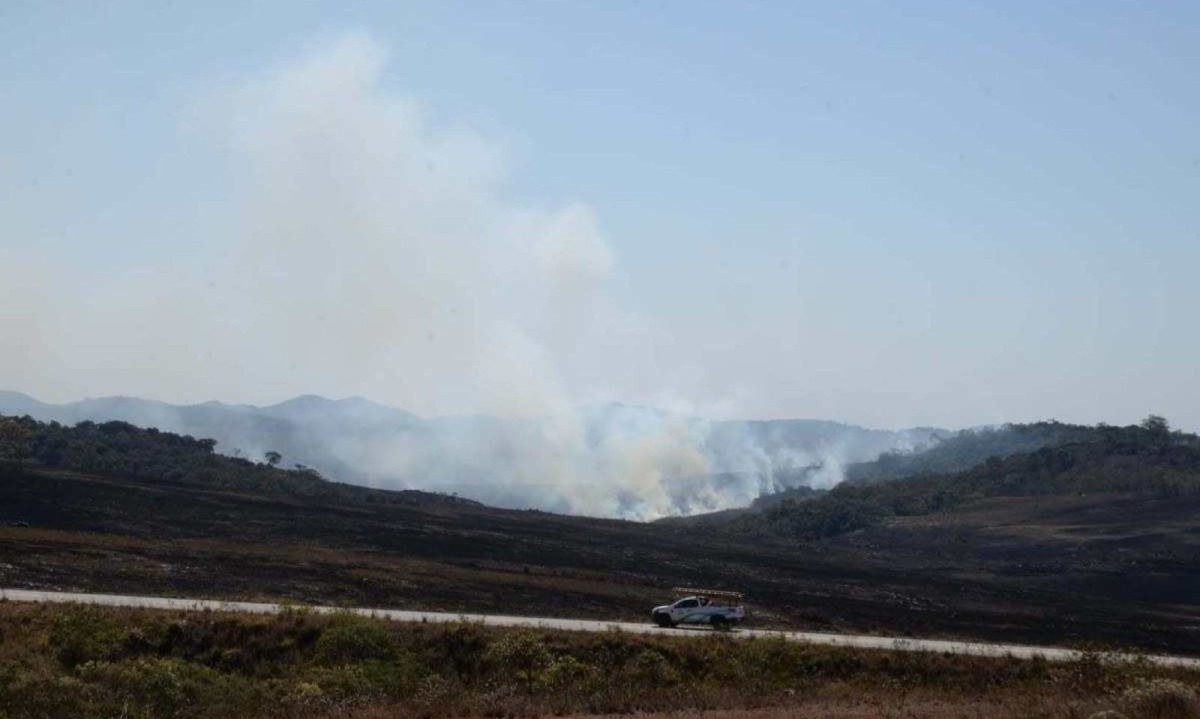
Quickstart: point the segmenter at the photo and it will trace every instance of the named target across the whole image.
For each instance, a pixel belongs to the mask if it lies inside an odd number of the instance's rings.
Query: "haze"
[[[16,3],[0,12],[0,386],[57,402],[119,393],[176,402],[222,401],[267,404],[300,394],[360,395],[421,414],[553,415],[583,404],[616,401],[714,417],[820,417],[877,427],[960,426],[1038,419],[1129,424],[1154,411],[1186,429],[1200,428],[1196,266],[1200,260],[1199,7],[1189,3],[893,3],[697,5],[693,3]]]

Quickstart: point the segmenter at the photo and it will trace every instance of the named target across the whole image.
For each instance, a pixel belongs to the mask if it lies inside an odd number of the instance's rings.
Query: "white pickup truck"
[[[674,588],[673,593],[680,598],[671,604],[658,606],[652,610],[652,620],[660,627],[673,627],[679,624],[708,624],[717,629],[735,626],[745,618],[745,613],[742,603],[742,594],[735,592],[681,588]]]

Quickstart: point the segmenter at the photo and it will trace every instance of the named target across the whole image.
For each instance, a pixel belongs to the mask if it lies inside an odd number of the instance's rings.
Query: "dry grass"
[[[986,695],[928,695],[923,693],[900,697],[881,689],[875,691],[855,689],[852,696],[834,697],[798,697],[786,695],[778,698],[775,706],[752,709],[683,709],[655,712],[636,711],[626,714],[566,714],[574,719],[922,719],[958,719],[964,717],[975,719],[1196,719],[1200,712],[1185,714],[1160,714],[1114,709],[1123,705],[1116,699],[1090,700],[1055,691],[998,692]],[[353,719],[387,719],[405,715],[403,707],[380,705],[362,708],[350,714]]]
[[[794,705],[752,710],[680,711],[641,715],[648,719],[902,719],[918,718],[939,719],[957,719],[961,717],[972,717],[978,719],[1013,719],[1031,717],[1062,717],[1083,716],[1066,702],[1055,702],[1032,698],[1001,700],[987,698],[950,700],[943,699],[913,700],[902,702],[889,701],[883,697],[864,697],[860,700],[800,702]],[[617,719],[618,715],[579,715],[579,719]]]
[[[466,624],[396,624],[348,615],[317,615],[301,610],[270,616],[214,612],[197,613],[0,603],[0,716],[4,719],[87,717],[272,718],[501,717],[633,715],[759,719],[790,717],[1056,717],[1084,719],[1101,710],[1118,710],[1130,719],[1200,719],[1195,693],[1200,673],[1156,668],[1146,664],[1112,665],[1091,657],[1068,664],[810,646],[774,640],[734,641],[720,635],[700,640],[658,636],[517,631]]]

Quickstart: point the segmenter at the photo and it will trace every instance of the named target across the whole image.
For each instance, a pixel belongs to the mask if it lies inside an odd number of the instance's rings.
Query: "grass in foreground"
[[[491,717],[590,714],[664,713],[681,717],[711,710],[713,719],[842,716],[1086,717],[1100,710],[1118,710],[1128,717],[1200,718],[1200,673],[1139,664],[1109,665],[1092,656],[1067,664],[808,646],[771,639],[736,640],[718,634],[705,639],[493,629],[471,624],[396,624],[349,615],[316,615],[300,609],[273,616],[175,612],[0,603],[0,718],[141,717]]]

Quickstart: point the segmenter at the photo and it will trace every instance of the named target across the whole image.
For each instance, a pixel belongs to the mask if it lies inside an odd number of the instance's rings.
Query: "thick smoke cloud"
[[[420,433],[329,438],[329,454],[371,483],[455,491],[509,506],[527,505],[589,514],[646,518],[744,505],[761,492],[786,485],[775,474],[813,465],[822,469],[806,481],[836,481],[839,448],[789,458],[786,447],[767,452],[756,442],[727,436],[715,443],[709,424],[629,407],[602,417],[576,409],[580,399],[609,399],[609,389],[579,379],[606,375],[602,363],[631,362],[627,349],[646,345],[647,323],[615,301],[609,285],[618,263],[591,208],[579,203],[534,208],[506,198],[504,148],[476,132],[434,121],[420,103],[387,89],[387,52],[367,37],[352,34],[318,46],[261,74],[203,93],[187,115],[195,141],[212,143],[228,172],[231,200],[210,202],[211,240],[167,261],[157,260],[101,276],[75,272],[68,262],[7,251],[0,299],[6,307],[34,307],[34,312],[5,313],[0,341],[0,367],[19,390],[33,366],[61,378],[62,395],[127,394],[189,400],[359,394],[427,414],[449,407],[477,417],[436,421]],[[225,446],[260,452],[246,438],[226,437]],[[488,428],[484,417],[523,418]]]
[[[599,342],[613,347],[638,330],[637,320],[614,304],[606,288],[616,262],[589,207],[580,203],[538,208],[506,198],[503,147],[476,132],[433,120],[420,103],[385,88],[386,52],[366,36],[348,35],[318,45],[259,74],[200,92],[183,114],[190,154],[207,154],[221,170],[212,181],[185,185],[216,188],[192,199],[198,210],[180,220],[179,236],[204,238],[187,247],[173,237],[157,252],[145,237],[129,244],[151,247],[140,260],[123,247],[120,261],[104,265],[105,247],[97,247],[93,257],[63,256],[17,241],[0,246],[0,288],[5,384],[54,400],[121,393],[184,402],[216,398],[265,402],[306,393],[361,395],[426,414],[446,411],[538,415],[570,405],[569,389],[603,394],[603,388],[576,387],[562,374]]]
[[[498,414],[539,414],[568,405],[556,355],[592,332],[619,331],[620,314],[603,292],[614,261],[589,209],[581,204],[545,209],[519,207],[503,198],[502,152],[475,133],[433,126],[416,103],[381,90],[385,53],[364,37],[348,37],[232,91],[226,98],[236,176],[246,178],[242,208],[243,238],[229,267],[237,308],[250,308],[245,324],[252,329],[256,357],[271,356],[277,346],[303,357],[303,375],[339,379],[358,378],[352,391],[418,409],[451,406]]]

